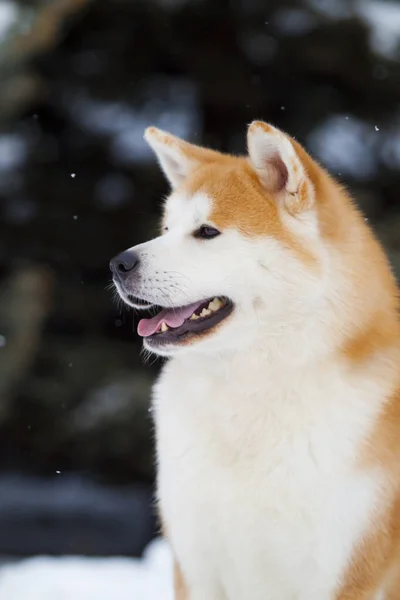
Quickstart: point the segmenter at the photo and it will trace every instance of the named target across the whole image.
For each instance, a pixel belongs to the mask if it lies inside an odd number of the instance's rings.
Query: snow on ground
[[[104,558],[63,557],[59,558],[49,557],[37,557],[5,565],[0,568],[0,600],[73,600],[173,600],[172,585],[172,558],[168,547],[162,540],[155,540],[148,547],[142,559],[118,558]]]
[[[371,39],[371,43],[374,50],[388,58],[398,58],[398,53],[400,42],[400,4],[391,0],[378,1],[374,0],[359,0],[357,4],[357,12],[370,27]]]

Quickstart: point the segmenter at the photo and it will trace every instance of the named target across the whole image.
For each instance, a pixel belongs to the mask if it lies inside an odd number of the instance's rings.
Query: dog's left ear
[[[310,208],[314,203],[314,187],[306,172],[303,164],[290,138],[280,130],[262,121],[254,121],[248,128],[247,140],[250,162],[267,192],[278,194],[283,198],[284,204],[290,213],[297,213]]]
[[[163,170],[172,187],[175,188],[182,184],[192,171],[202,163],[215,159],[218,153],[195,145],[187,142],[167,132],[161,130],[155,127],[150,127],[145,130],[144,138],[154,151]]]

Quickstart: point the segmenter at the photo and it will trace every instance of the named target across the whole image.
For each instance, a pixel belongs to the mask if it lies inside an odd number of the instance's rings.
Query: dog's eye
[[[215,228],[207,225],[203,225],[198,229],[193,234],[195,238],[207,239],[211,239],[216,237],[222,233]]]

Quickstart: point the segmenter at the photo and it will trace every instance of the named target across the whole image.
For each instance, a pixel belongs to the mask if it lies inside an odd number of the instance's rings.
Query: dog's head
[[[173,190],[165,202],[161,236],[126,250],[111,261],[114,283],[122,299],[135,308],[156,308],[156,315],[139,323],[138,330],[147,349],[163,356],[190,350],[209,352],[222,349],[249,346],[261,336],[282,336],[288,325],[299,322],[313,309],[323,286],[322,265],[325,257],[319,229],[316,197],[328,177],[295,141],[279,130],[263,122],[255,121],[248,128],[248,157],[229,156],[190,144],[155,128],[146,129],[145,138],[155,152]]]

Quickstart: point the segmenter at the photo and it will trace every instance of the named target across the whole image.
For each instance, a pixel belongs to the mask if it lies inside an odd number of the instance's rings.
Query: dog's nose
[[[139,258],[137,254],[130,250],[126,250],[119,254],[110,261],[110,268],[112,272],[123,276],[125,274],[134,270],[137,266],[139,262]]]

